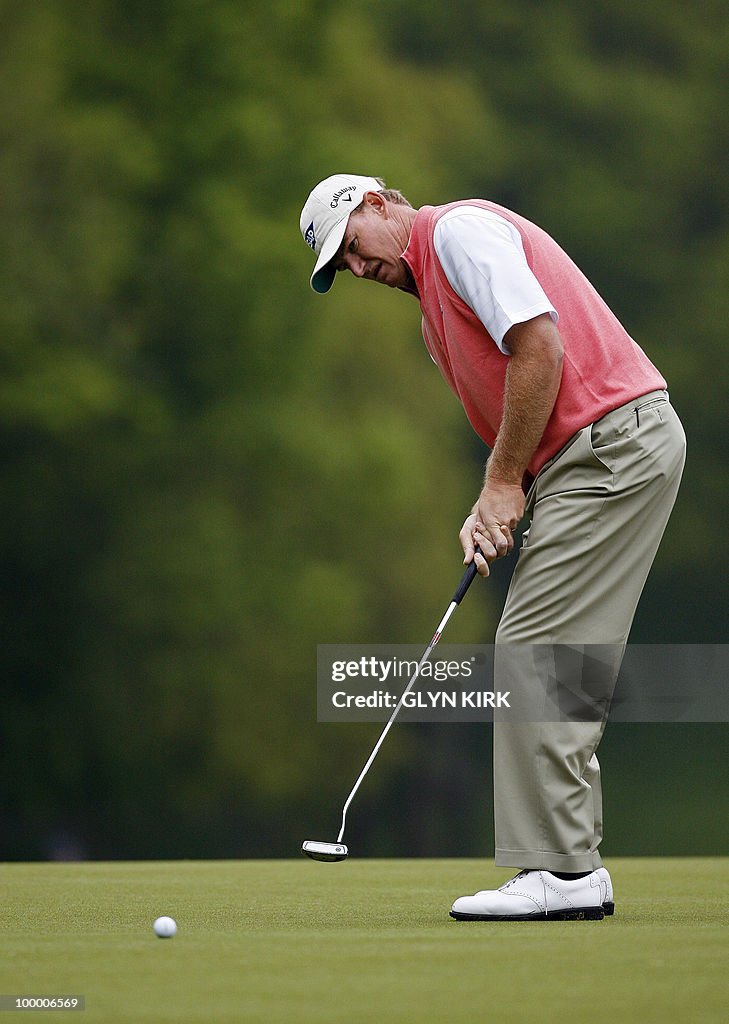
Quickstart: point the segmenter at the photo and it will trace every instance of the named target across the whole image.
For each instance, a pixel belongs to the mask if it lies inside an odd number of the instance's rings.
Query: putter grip
[[[467,567],[453,596],[452,603],[459,604],[465,595],[473,580],[477,574],[477,570],[474,559]]]

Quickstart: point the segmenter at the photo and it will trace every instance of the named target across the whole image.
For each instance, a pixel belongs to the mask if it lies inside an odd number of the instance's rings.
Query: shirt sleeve
[[[473,206],[460,206],[446,213],[437,223],[434,236],[435,251],[451,286],[458,296],[473,310],[503,353],[509,355],[509,348],[504,343],[504,337],[510,327],[547,312],[556,324],[558,315],[527,263],[520,234],[514,225],[494,212]]]

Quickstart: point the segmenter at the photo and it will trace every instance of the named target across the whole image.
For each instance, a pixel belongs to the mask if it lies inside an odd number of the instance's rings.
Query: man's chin
[[[378,284],[384,285],[392,289],[400,288],[407,282],[402,274],[393,272],[392,268],[388,268],[380,271],[375,279]]]
[[[412,280],[409,272],[403,272],[401,268],[381,264],[378,269],[376,275],[371,279],[377,284],[384,285],[391,289],[395,289],[412,290]]]

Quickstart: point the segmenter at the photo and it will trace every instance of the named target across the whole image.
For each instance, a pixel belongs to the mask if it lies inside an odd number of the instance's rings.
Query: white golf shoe
[[[610,916],[614,914],[615,909],[613,889],[611,877],[609,873],[605,867],[601,867],[595,871],[604,887],[602,895],[602,904],[605,915]]]
[[[544,920],[602,920],[606,913],[611,914],[614,909],[611,880],[606,869],[600,868],[581,878],[568,880],[560,879],[546,870],[523,870],[497,890],[481,891],[472,896],[459,897],[454,903],[449,915],[457,920],[500,921]]]

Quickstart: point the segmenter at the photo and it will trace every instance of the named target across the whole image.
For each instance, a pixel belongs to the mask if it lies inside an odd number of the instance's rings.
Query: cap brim
[[[322,247],[310,279],[311,289],[320,294],[324,294],[331,288],[337,273],[331,262],[338,250],[344,237],[349,217],[348,213],[343,219],[332,228]]]

